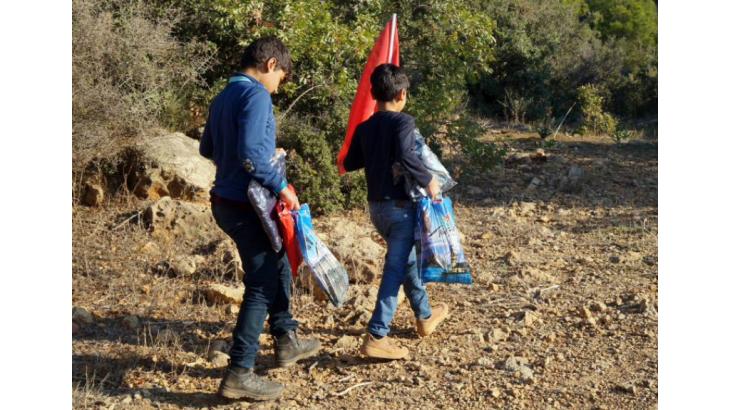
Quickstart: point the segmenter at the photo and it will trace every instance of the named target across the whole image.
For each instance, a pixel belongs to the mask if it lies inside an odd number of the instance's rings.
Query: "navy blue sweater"
[[[409,172],[416,182],[423,187],[427,186],[433,177],[415,153],[414,133],[415,123],[413,117],[403,113],[388,111],[378,111],[370,118],[357,126],[354,132],[348,152],[343,162],[346,171],[353,171],[364,167],[368,190],[368,201],[395,200],[403,200],[410,199],[405,191],[405,178],[394,178],[393,168],[401,166],[405,172]]]
[[[245,202],[249,202],[247,191],[250,180],[254,179],[273,192],[277,193],[287,185],[286,180],[271,166],[270,159],[275,151],[275,128],[272,104],[270,94],[262,84],[252,77],[242,73],[234,73],[226,86],[212,101],[199,149],[202,156],[213,160],[216,166],[216,176],[211,192],[228,199]]]

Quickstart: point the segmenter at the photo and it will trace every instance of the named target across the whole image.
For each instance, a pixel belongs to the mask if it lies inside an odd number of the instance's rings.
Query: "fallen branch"
[[[141,215],[142,211],[138,211],[137,213],[127,218],[120,223],[111,230],[113,231],[118,229],[131,220],[136,217],[137,219]]]
[[[368,383],[363,383],[357,384],[338,393],[331,393],[335,396],[339,396],[339,397],[343,396],[352,391],[360,387],[368,386],[374,383],[372,382],[366,382]]]
[[[574,102],[566,113],[556,129],[555,133],[553,135],[553,139],[555,139],[562,124],[575,105],[576,103]]]

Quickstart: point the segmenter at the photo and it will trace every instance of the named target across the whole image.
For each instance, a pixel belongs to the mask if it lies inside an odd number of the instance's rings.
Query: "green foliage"
[[[540,123],[536,129],[536,131],[542,140],[546,138],[551,134],[553,133],[551,126],[546,123],[542,123],[541,125]]]
[[[626,141],[632,136],[634,132],[632,130],[624,129],[617,129],[613,135],[617,143],[620,143]]]
[[[412,80],[405,111],[413,116],[433,150],[448,145],[467,155],[476,167],[487,168],[501,163],[504,151],[478,139],[486,131],[471,119],[470,109],[514,122],[539,121],[552,115],[561,116],[579,99],[582,109],[574,111],[567,124],[581,118],[583,131],[613,135],[617,123],[608,110],[625,118],[655,113],[658,99],[657,30],[656,6],[649,0],[438,0],[427,2],[412,0],[283,0],[275,2],[259,0],[153,0],[147,3],[130,0],[73,0],[74,109],[73,114],[75,162],[77,152],[106,152],[104,141],[117,143],[125,136],[137,136],[158,125],[185,131],[203,124],[211,98],[224,86],[228,75],[238,69],[242,48],[259,36],[276,35],[289,47],[294,64],[294,76],[272,97],[276,108],[279,145],[293,151],[289,158],[291,180],[315,211],[322,213],[362,204],[366,199],[363,173],[337,175],[334,161],[344,136],[349,110],[364,64],[376,37],[393,12],[398,13],[401,64]],[[546,122],[536,130],[545,139],[552,129]],[[596,89],[578,91],[582,84],[595,84]]]
[[[600,96],[595,86],[591,85],[578,87],[578,101],[582,118],[578,130],[580,134],[607,135],[612,135],[615,131],[617,122],[612,115],[603,111],[603,102],[604,98]]]

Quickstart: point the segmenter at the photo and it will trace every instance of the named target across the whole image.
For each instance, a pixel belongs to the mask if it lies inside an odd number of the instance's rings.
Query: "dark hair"
[[[378,66],[374,69],[370,77],[370,81],[372,86],[372,93],[374,98],[379,101],[392,101],[400,90],[407,89],[409,85],[409,81],[404,71],[396,65],[386,63]]]
[[[288,77],[292,71],[292,62],[288,51],[285,45],[280,40],[275,37],[264,37],[256,40],[247,46],[243,53],[241,60],[241,65],[243,69],[251,67],[256,67],[260,64],[265,63],[271,58],[275,58],[277,62],[276,68],[280,68],[286,72]]]

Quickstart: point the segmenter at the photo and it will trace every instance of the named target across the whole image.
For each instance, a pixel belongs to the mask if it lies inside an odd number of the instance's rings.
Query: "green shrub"
[[[603,111],[603,102],[604,98],[599,93],[598,88],[593,85],[589,84],[578,88],[578,103],[582,118],[578,130],[579,134],[608,135],[614,135],[618,121],[609,113]]]

